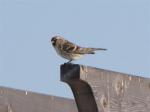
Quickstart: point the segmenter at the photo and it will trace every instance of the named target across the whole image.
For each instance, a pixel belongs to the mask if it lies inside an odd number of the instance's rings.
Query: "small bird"
[[[85,55],[86,54],[95,54],[95,51],[100,50],[106,50],[108,49],[100,48],[96,48],[82,47],[75,44],[67,40],[60,36],[54,36],[53,38],[52,36],[51,42],[57,53],[62,57],[69,60],[67,63],[71,63],[71,61],[79,59]]]

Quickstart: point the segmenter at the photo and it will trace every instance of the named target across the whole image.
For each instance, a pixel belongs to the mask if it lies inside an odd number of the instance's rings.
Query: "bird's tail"
[[[108,49],[102,48],[90,48],[91,50],[92,51],[88,53],[91,54],[95,54],[95,51],[99,50],[103,50],[103,51]]]
[[[90,48],[94,51],[99,50],[106,50],[108,49],[102,48]]]
[[[95,54],[95,51],[100,50],[106,50],[108,49],[100,48],[84,48],[81,50],[80,48],[81,51],[79,52],[82,52],[84,54]]]

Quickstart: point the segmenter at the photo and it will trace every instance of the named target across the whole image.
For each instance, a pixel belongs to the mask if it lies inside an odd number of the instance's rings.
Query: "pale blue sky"
[[[83,46],[108,48],[108,52],[100,52],[95,55],[90,55],[74,63],[82,64],[115,71],[137,75],[144,77],[150,77],[150,0],[73,0],[4,0],[0,0],[0,85],[15,88],[60,96],[67,97],[72,97],[72,93],[69,87],[64,83],[60,82],[60,64],[61,64],[67,61],[57,55],[49,42],[50,38],[55,35],[59,35],[63,36],[69,40]]]

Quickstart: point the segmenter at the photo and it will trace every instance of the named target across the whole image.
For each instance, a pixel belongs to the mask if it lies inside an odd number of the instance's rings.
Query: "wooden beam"
[[[35,93],[34,92],[24,91],[13,89],[2,87],[0,87],[0,112],[77,112],[76,104],[75,104],[74,100],[70,99],[63,98],[54,96],[47,95]]]
[[[71,88],[74,94],[75,100],[76,101],[79,112],[150,112],[150,79],[131,75],[107,70],[85,66],[73,64],[63,64],[65,65],[61,65],[61,80],[67,83]]]

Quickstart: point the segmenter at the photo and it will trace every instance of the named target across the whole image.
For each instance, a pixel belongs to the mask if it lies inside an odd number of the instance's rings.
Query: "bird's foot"
[[[72,60],[70,60],[66,63],[64,63],[64,65],[67,64],[72,64]]]

